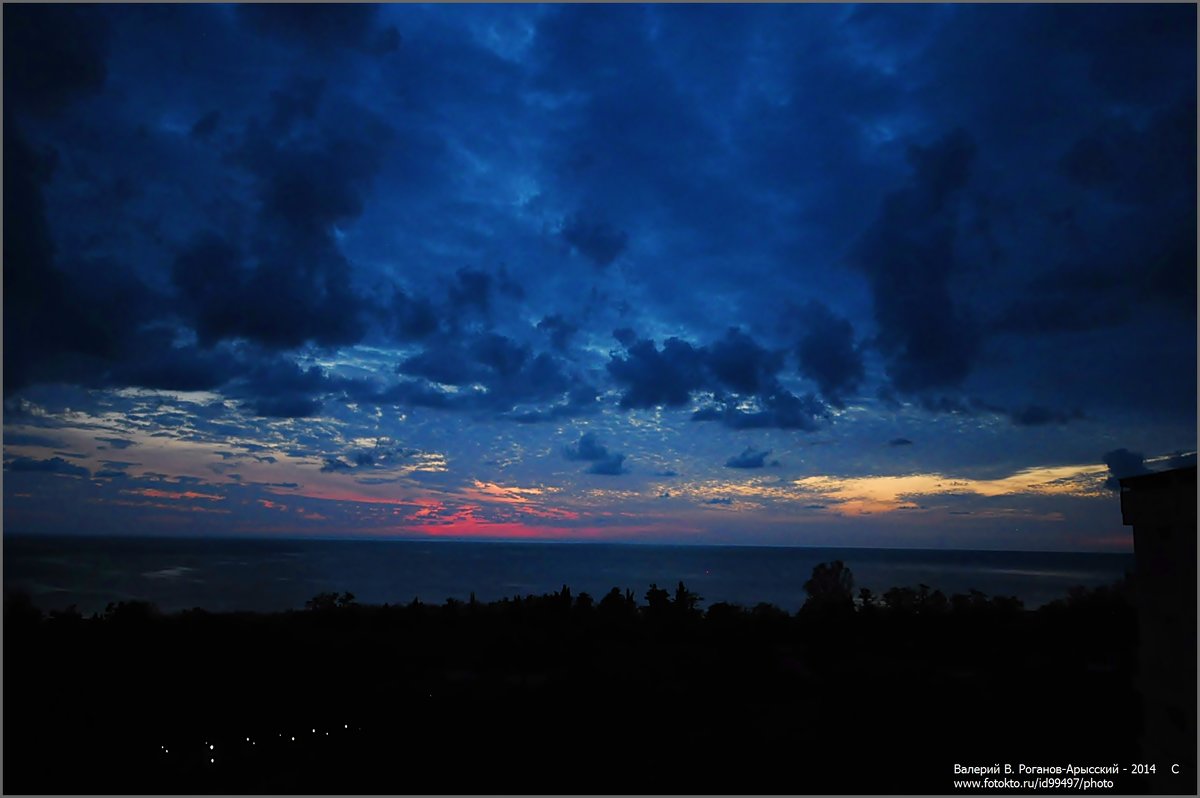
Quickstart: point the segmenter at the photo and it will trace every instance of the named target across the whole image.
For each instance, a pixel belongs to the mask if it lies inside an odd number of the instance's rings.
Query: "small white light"
[[[346,724],[345,723],[344,728],[348,729],[348,724]]]
[[[215,759],[210,758],[210,763],[215,763]]]
[[[214,749],[214,745],[210,744],[209,746],[210,750],[212,750]]]
[[[324,733],[326,734],[327,737],[329,734],[329,732]]]
[[[315,733],[316,730],[314,729],[312,729],[312,733]]]
[[[250,740],[249,736],[248,738],[247,736],[246,741],[248,741],[249,743]]]
[[[295,737],[293,735],[291,738],[291,741],[295,741]]]

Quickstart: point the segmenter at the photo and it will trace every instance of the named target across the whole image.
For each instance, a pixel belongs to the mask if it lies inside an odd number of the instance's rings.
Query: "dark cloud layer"
[[[564,240],[576,250],[589,259],[598,267],[606,267],[619,257],[628,245],[628,235],[603,222],[591,221],[577,213],[565,221],[561,234]]]
[[[864,377],[863,355],[856,341],[853,327],[848,320],[836,316],[822,303],[811,301],[800,309],[801,324],[804,330],[797,344],[796,354],[801,372],[815,381],[825,399],[836,406],[842,406],[845,395],[858,387]]]
[[[22,433],[10,433],[6,432],[3,437],[3,443],[6,445],[21,446],[33,446],[43,448],[56,448],[64,445],[63,441],[57,438],[45,435]]]
[[[861,240],[854,261],[870,281],[878,329],[875,344],[887,359],[889,377],[897,389],[908,394],[960,385],[971,369],[977,352],[978,334],[968,312],[953,299],[949,280],[961,266],[955,253],[959,211],[977,149],[971,135],[958,129],[929,144],[910,146],[908,156],[912,177],[907,186],[886,196],[879,215]]]
[[[619,449],[650,452],[688,472],[720,467],[728,431],[761,430],[764,446],[790,450],[819,428],[846,445],[832,448],[824,468],[865,469],[897,429],[922,442],[904,455],[916,467],[992,463],[1082,462],[1097,438],[1135,440],[1149,453],[1194,447],[1196,374],[1195,6],[499,6],[279,5],[146,7],[13,5],[4,7],[4,388],[8,423],[52,428],[72,412],[123,413],[149,435],[268,441],[339,470],[376,470],[342,441],[401,434],[415,452],[495,434],[524,452],[554,450],[561,423],[587,416],[613,436],[579,467],[604,476],[631,472]]]
[[[229,394],[244,400],[245,406],[256,415],[270,417],[304,417],[314,415],[321,409],[321,396],[342,387],[341,381],[332,379],[318,366],[311,366],[305,369],[286,359],[279,358],[272,360],[260,360],[230,385]]]
[[[105,15],[101,10],[79,5],[57,5],[49,8],[19,7],[6,8],[4,14],[4,63],[6,112],[16,109],[39,115],[53,114],[71,102],[100,89],[106,80],[107,72],[106,61],[109,42]]]
[[[104,367],[121,356],[140,319],[150,306],[150,292],[126,270],[108,262],[87,263],[73,274],[64,271],[48,220],[44,190],[61,166],[57,150],[31,142],[25,129],[26,115],[53,115],[69,102],[97,90],[104,80],[103,54],[97,40],[103,37],[103,24],[93,29],[86,20],[90,11],[58,6],[45,17],[25,9],[14,11],[5,26],[6,104],[4,147],[4,278],[5,316],[4,389],[7,396],[34,382],[75,379],[91,383],[100,382]],[[39,73],[39,58],[61,54],[64,61]]]
[[[579,330],[578,326],[560,314],[551,314],[542,318],[537,325],[537,329],[546,333],[549,337],[553,348],[561,352],[567,351],[572,338]]]
[[[248,4],[236,6],[239,16],[255,31],[322,53],[341,47],[363,50],[374,55],[382,55],[393,51],[400,46],[400,33],[393,27],[381,28],[377,23],[377,7],[367,4],[356,4],[345,8],[340,4],[317,3],[281,4]]]
[[[495,413],[510,418],[519,406],[533,404],[538,410],[523,410],[515,414],[516,419],[528,422],[563,418],[588,412],[588,404],[594,400],[595,392],[571,377],[567,363],[548,352],[535,352],[531,346],[494,332],[482,332],[443,336],[429,340],[422,351],[403,360],[395,367],[399,374],[423,380],[391,391],[391,398],[397,401]],[[472,390],[447,394],[434,387],[433,383]]]
[[[723,388],[742,395],[753,395],[772,391],[776,384],[775,375],[782,369],[783,353],[769,351],[736,328],[728,331],[723,339],[717,340],[707,348],[705,360],[709,371]]]
[[[733,425],[813,426],[785,409],[806,401],[775,381],[790,358],[827,403],[839,408],[869,380],[863,353],[876,350],[898,395],[954,394],[987,364],[1012,361],[1010,338],[1109,329],[1135,321],[1141,303],[1157,304],[1191,321],[1195,296],[1195,79],[1177,69],[1194,61],[1190,8],[1106,9],[1092,16],[1061,9],[858,10],[843,16],[818,9],[593,10],[566,6],[527,16],[519,8],[498,14],[488,44],[473,37],[473,11],[438,12],[370,6],[239,6],[232,15],[199,10],[117,11],[71,6],[9,9],[6,18],[6,393],[57,380],[178,390],[219,390],[252,366],[217,347],[241,340],[270,351],[427,341],[444,331],[468,329],[514,338],[513,314],[532,314],[555,353],[576,361],[609,300],[642,329],[660,318],[693,331],[634,341],[604,366],[625,408],[681,408],[699,395],[756,397],[768,416],[704,410]],[[105,179],[108,172],[147,178],[106,196],[105,215],[135,213],[121,230],[145,230],[168,281],[144,257],[131,264],[92,256],[72,225],[99,226],[86,212],[73,220],[45,205]],[[138,150],[162,152],[162,173],[136,172],[137,152],[67,134],[86,100],[95,123],[140,136]],[[150,48],[175,40],[197,67],[185,75],[133,70],[138,41]],[[835,300],[845,282],[814,264],[837,262],[845,250],[869,290],[873,314]],[[773,341],[745,332],[781,301],[796,309],[794,339]],[[195,209],[136,205],[162,181],[207,201]],[[996,266],[1010,276],[985,303],[963,287]],[[570,416],[560,391],[546,407],[509,410],[516,421]],[[419,384],[392,392],[419,404],[467,408]],[[704,314],[695,298],[716,292],[730,296],[728,318]],[[997,396],[1018,423],[1038,423],[1037,406]],[[794,62],[767,58],[772,42],[808,42]],[[984,29],[1021,46],[957,47]],[[232,89],[205,71],[227,66],[255,76]],[[801,132],[804,143],[825,153],[820,166],[798,162],[791,153]],[[362,91],[381,69],[399,71],[366,103]],[[562,310],[575,287],[588,283],[593,305]],[[640,265],[618,284],[611,267],[629,260],[634,240]],[[536,48],[499,43],[518,29],[535,34]],[[719,40],[706,65],[695,61],[694,42]],[[536,248],[550,236],[582,256],[580,264],[558,247]],[[1085,68],[1082,81],[1064,82],[1069,59]],[[276,410],[311,411],[311,401],[283,401]],[[485,193],[520,184],[518,201]],[[395,249],[393,231],[427,249]],[[861,46],[877,53],[878,63],[856,61]],[[792,268],[801,240],[815,243]],[[706,266],[709,255],[739,268]],[[1113,116],[1114,102],[1138,112]],[[1037,128],[1037,152],[1023,144]]]
[[[627,344],[625,356],[614,354],[606,368],[616,383],[625,389],[619,402],[622,408],[679,407],[687,403],[692,392],[705,387],[704,353],[685,341],[672,337],[663,342],[661,351],[652,340],[640,339]]]
[[[696,346],[676,338],[668,338],[659,350],[649,339],[637,339],[629,330],[619,330],[613,333],[625,347],[625,354],[613,353],[607,367],[615,382],[624,388],[619,404],[624,408],[680,407],[702,392],[712,396],[713,402],[691,414],[694,421],[716,420],[735,429],[768,428],[816,430],[820,420],[828,415],[825,406],[813,395],[798,397],[782,386],[777,376],[784,362],[782,352],[767,350],[738,329],[729,329],[724,337],[707,346]],[[754,399],[755,409],[739,408],[739,399]]]
[[[230,338],[244,338],[274,349],[291,349],[310,342],[323,346],[354,344],[365,334],[367,300],[352,288],[352,268],[337,245],[334,228],[360,215],[367,189],[376,172],[389,129],[371,115],[361,111],[352,124],[320,131],[312,144],[280,138],[278,133],[262,129],[256,119],[247,130],[242,145],[230,155],[253,177],[257,206],[254,231],[244,247],[213,232],[200,236],[175,261],[172,275],[202,345]],[[276,124],[284,135],[307,129],[302,118],[316,113],[320,103],[321,85],[304,84],[275,97]],[[290,111],[298,96],[315,107],[298,115]],[[263,312],[263,302],[270,302],[271,312]]]

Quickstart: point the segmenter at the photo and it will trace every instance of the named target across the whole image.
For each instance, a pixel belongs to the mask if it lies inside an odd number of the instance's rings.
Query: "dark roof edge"
[[[1152,487],[1160,484],[1164,485],[1187,481],[1195,482],[1197,477],[1197,466],[1193,465],[1180,468],[1153,472],[1120,478],[1119,482],[1122,488],[1139,488]]]

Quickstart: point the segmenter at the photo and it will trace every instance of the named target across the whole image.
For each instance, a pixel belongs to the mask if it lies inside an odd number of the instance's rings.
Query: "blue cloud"
[[[761,468],[765,465],[766,457],[770,455],[770,450],[758,451],[751,447],[747,447],[738,455],[730,457],[724,465],[729,468],[746,469],[752,469]]]
[[[564,457],[569,460],[598,461],[606,459],[610,456],[607,447],[599,443],[597,436],[592,432],[587,432],[582,434],[579,440],[575,443],[564,446],[563,451]]]
[[[623,465],[625,458],[624,454],[612,453],[593,463],[586,471],[588,474],[606,475],[613,476],[622,474],[628,471]]]
[[[19,457],[5,462],[5,469],[14,472],[42,472],[68,475],[73,476],[90,477],[90,472],[87,468],[73,464],[59,456],[43,460],[24,457]]]
[[[110,447],[121,450],[138,445],[135,441],[128,439],[112,437],[97,437],[94,439]]]

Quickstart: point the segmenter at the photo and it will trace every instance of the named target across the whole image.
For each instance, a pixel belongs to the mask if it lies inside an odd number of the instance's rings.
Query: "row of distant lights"
[[[215,745],[206,741],[204,744],[210,752],[215,754]],[[257,741],[253,741],[249,736],[244,740],[252,745],[257,745]],[[169,753],[169,750],[164,744],[159,747],[165,753]],[[210,758],[210,764],[215,764],[215,755]],[[296,741],[296,736],[290,736],[290,741]],[[349,728],[348,724],[344,724],[343,729],[348,730]],[[315,735],[317,731],[314,727],[311,731]],[[325,736],[329,736],[329,732],[325,731]],[[283,732],[277,736],[283,737]]]
[[[204,745],[208,747],[209,751],[215,753],[215,745],[205,741]],[[257,745],[257,741],[252,741],[249,736],[244,739],[252,745]],[[169,753],[169,750],[164,744],[159,747],[165,753]],[[210,757],[210,764],[215,764],[215,757]],[[349,728],[348,724],[344,724],[343,729],[348,730]],[[296,741],[295,736],[290,736],[290,741]],[[313,728],[310,733],[316,734],[317,730]],[[428,693],[429,698],[433,698],[433,692]],[[325,731],[325,736],[329,736],[329,732]],[[283,737],[283,733],[279,733],[279,737]]]

